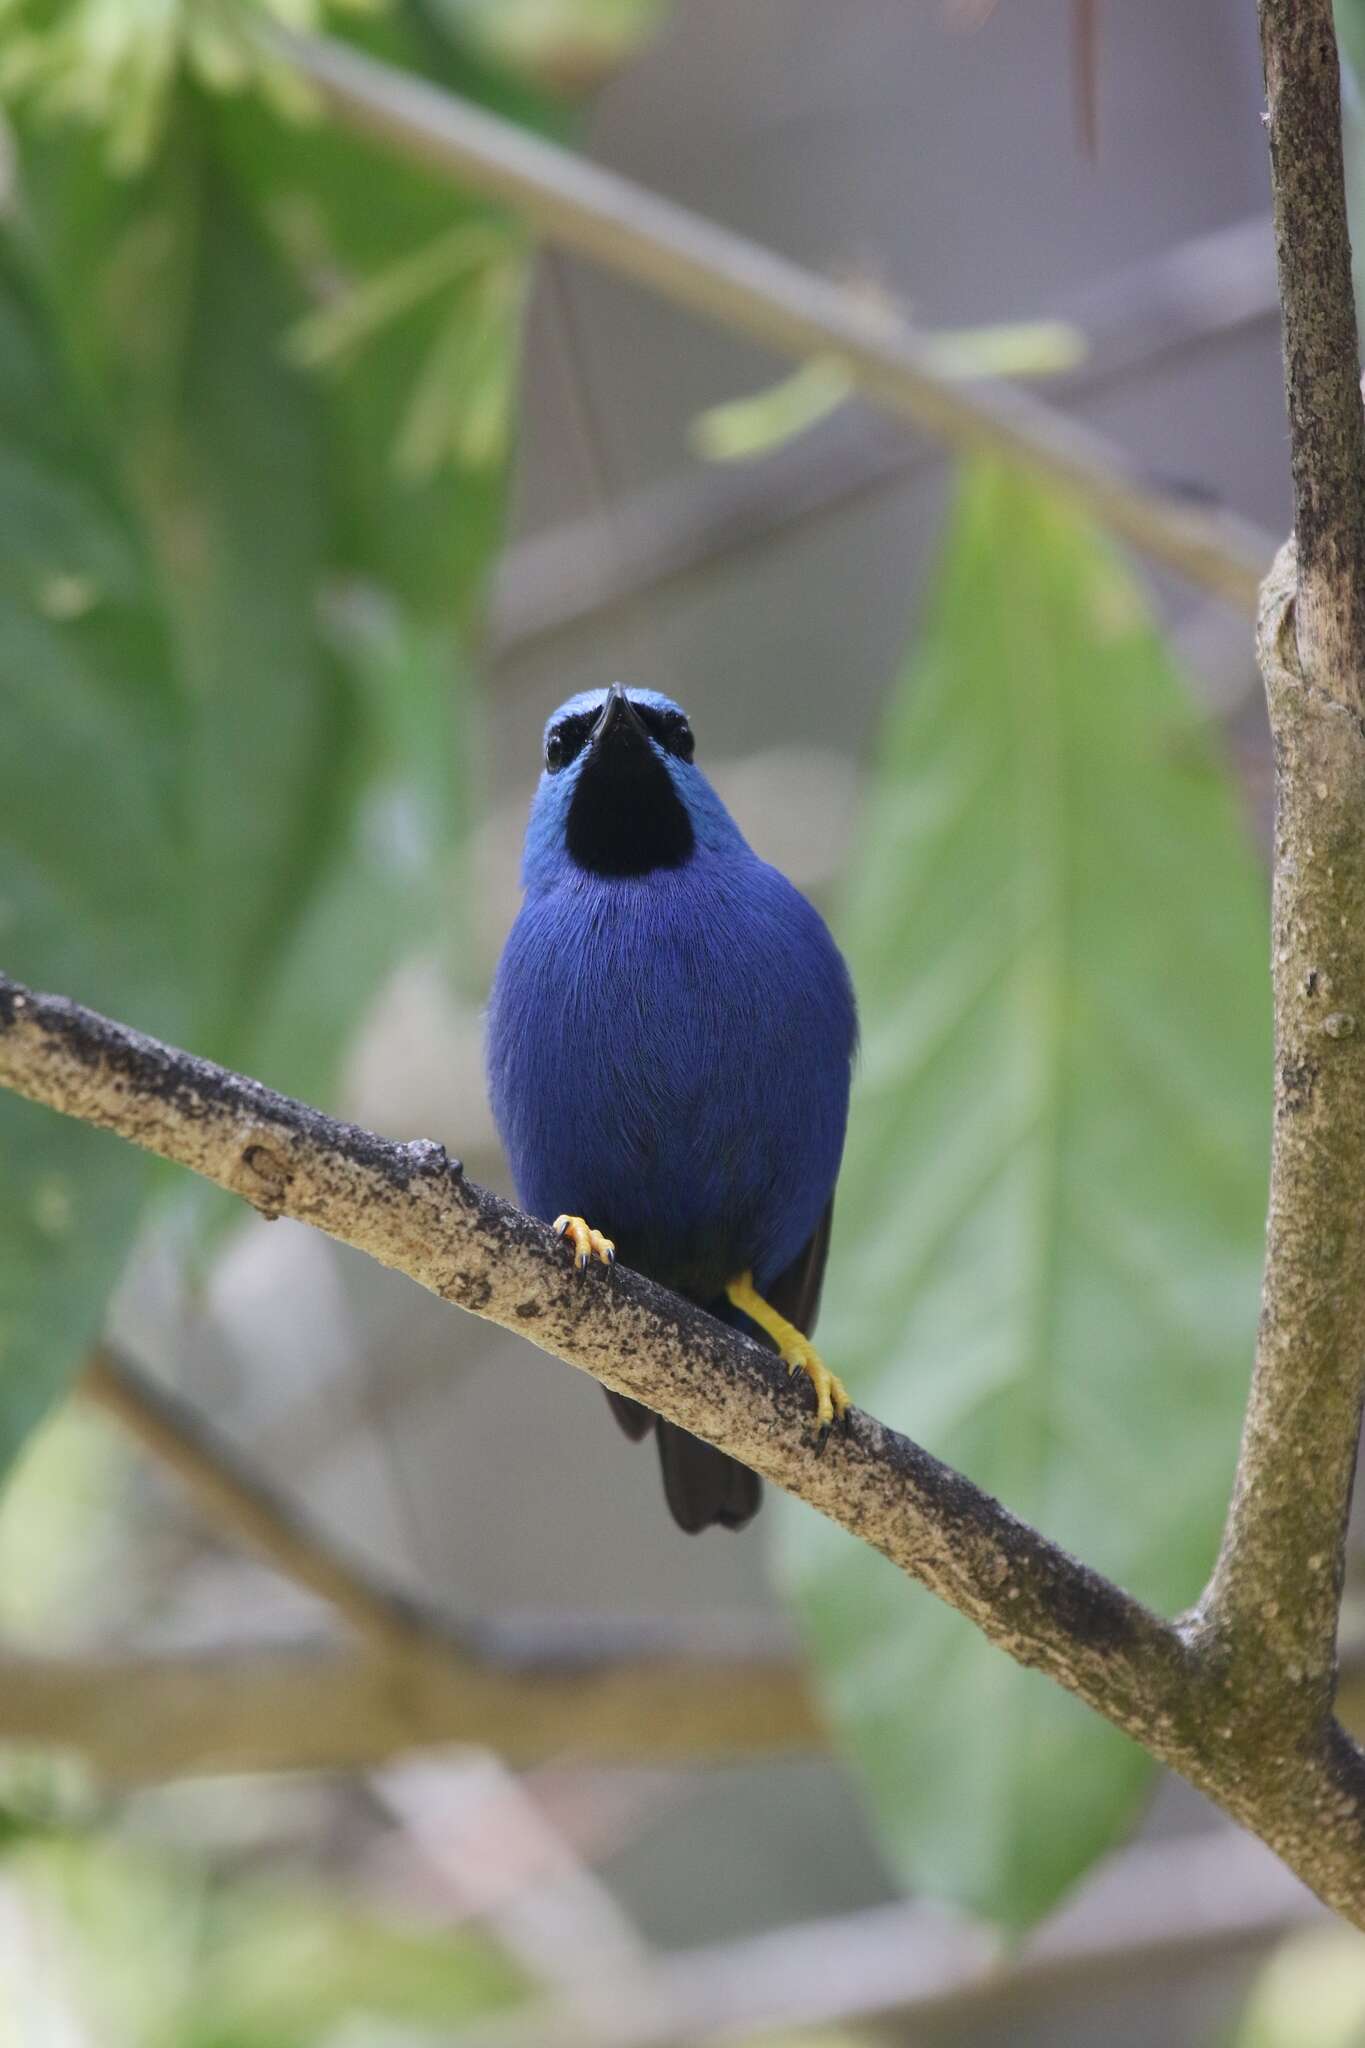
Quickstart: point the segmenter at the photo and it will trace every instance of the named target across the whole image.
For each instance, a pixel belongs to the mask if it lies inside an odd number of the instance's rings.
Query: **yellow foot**
[[[585,1270],[594,1256],[601,1260],[604,1265],[611,1266],[615,1261],[615,1243],[588,1224],[580,1217],[563,1213],[552,1226],[557,1237],[569,1237],[575,1252],[575,1262],[578,1270]]]
[[[809,1378],[815,1392],[817,1420],[823,1440],[835,1420],[844,1421],[851,1404],[842,1382],[828,1370],[818,1353],[803,1334],[759,1295],[754,1287],[751,1273],[746,1273],[726,1287],[727,1298],[773,1340],[790,1373],[800,1370]]]

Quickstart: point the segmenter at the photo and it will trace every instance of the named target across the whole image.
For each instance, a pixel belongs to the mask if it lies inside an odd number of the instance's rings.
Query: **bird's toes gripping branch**
[[[727,1298],[773,1340],[790,1374],[800,1370],[810,1380],[814,1393],[822,1449],[830,1429],[836,1420],[845,1422],[851,1403],[841,1380],[828,1369],[817,1351],[799,1329],[760,1296],[754,1287],[751,1273],[746,1273],[727,1287]]]
[[[604,1265],[610,1266],[615,1263],[615,1243],[599,1231],[591,1227],[580,1216],[561,1214],[553,1225],[555,1235],[561,1238],[568,1237],[574,1249],[576,1266],[580,1271],[586,1269],[593,1257],[599,1258]]]

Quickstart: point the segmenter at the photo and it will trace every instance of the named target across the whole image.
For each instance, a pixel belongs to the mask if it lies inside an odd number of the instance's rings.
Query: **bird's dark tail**
[[[608,1392],[607,1399],[621,1428],[637,1442],[655,1428],[666,1501],[675,1521],[686,1533],[698,1533],[712,1525],[739,1530],[751,1520],[761,1504],[761,1481],[747,1467],[627,1397]]]
[[[761,1503],[761,1483],[758,1476],[741,1463],[661,1417],[656,1422],[656,1433],[666,1501],[675,1521],[687,1533],[698,1533],[712,1524],[734,1530],[744,1527],[755,1516]]]
[[[696,1534],[713,1525],[737,1531],[751,1521],[762,1503],[761,1479],[746,1466],[631,1399],[609,1392],[607,1398],[620,1427],[637,1442],[655,1428],[665,1496],[674,1521],[687,1533]],[[709,1312],[719,1320],[742,1328],[763,1343],[769,1341],[727,1299],[708,1304]]]
[[[761,1484],[757,1476],[737,1461],[652,1413],[645,1405],[610,1392],[607,1397],[618,1423],[633,1440],[640,1441],[655,1425],[667,1504],[677,1524],[688,1533],[696,1533],[713,1524],[733,1529],[743,1528],[761,1505]],[[829,1245],[833,1203],[832,1196],[817,1228],[803,1250],[766,1290],[767,1302],[808,1337],[814,1330]],[[726,1297],[705,1305],[717,1319],[739,1329],[770,1348],[778,1348],[772,1339]]]

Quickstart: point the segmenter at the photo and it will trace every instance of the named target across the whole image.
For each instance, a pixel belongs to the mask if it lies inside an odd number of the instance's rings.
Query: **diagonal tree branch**
[[[1137,1603],[1042,1538],[916,1446],[862,1415],[820,1455],[802,1394],[770,1353],[644,1278],[620,1268],[578,1274],[549,1230],[474,1183],[430,1140],[399,1145],[329,1118],[229,1071],[119,1026],[62,998],[37,995],[0,976],[0,1085],[128,1138],[211,1179],[267,1214],[306,1221],[410,1276],[442,1298],[500,1324],[745,1459],[764,1475],[846,1523],[986,1628],[1011,1653],[1044,1667],[1135,1734],[1145,1725],[1149,1669],[1165,1668],[1171,1683],[1183,1683],[1186,1658],[1173,1631]]]
[[[458,184],[507,203],[548,238],[786,356],[837,358],[863,396],[957,450],[1005,455],[1068,491],[1107,527],[1151,556],[1251,614],[1268,560],[1263,535],[1231,513],[1200,508],[1151,486],[1132,459],[1101,435],[1007,383],[946,377],[913,327],[891,308],[859,296],[497,116],[335,41],[268,30],[262,36],[312,85],[335,120]]]
[[[963,1613],[1015,1659],[1044,1671],[1255,1830],[1328,1902],[1365,1927],[1365,1760],[1330,1716],[1343,1541],[1365,1381],[1365,461],[1344,207],[1330,0],[1262,0],[1299,550],[1283,558],[1265,593],[1261,647],[1279,766],[1275,898],[1276,1114],[1262,1332],[1234,1501],[1217,1569],[1201,1609],[1187,1624],[1164,1622],[916,1446],[863,1414],[817,1458],[800,1396],[768,1354],[635,1274],[573,1274],[549,1231],[467,1181],[438,1145],[389,1143],[78,1008],[0,978],[0,1084],[182,1163],[274,1215],[307,1221],[694,1430],[850,1529]],[[1000,448],[1069,487],[1122,534],[1240,598],[1246,578],[1201,514],[1184,528],[1092,439],[1005,393],[960,392],[931,377],[909,330],[784,264],[440,95],[326,46],[297,45],[330,100],[364,126],[518,204],[558,238],[796,355],[835,349],[868,394],[958,445]]]
[[[579,515],[511,544],[497,569],[490,618],[492,653],[499,659],[517,655],[525,645],[692,576],[723,560],[734,568],[744,554],[874,492],[900,486],[941,458],[933,444],[907,432],[869,435],[864,414],[851,406],[837,419],[752,463],[696,466],[637,490],[610,511]],[[1088,286],[1058,310],[1088,338],[1083,362],[1052,381],[1050,390],[1069,403],[1138,382],[1279,314],[1269,219],[1259,216],[1190,239]],[[1277,539],[1260,535],[1256,552],[1264,563],[1273,559]]]
[[[211,1427],[171,1393],[153,1383],[106,1344],[92,1354],[79,1385],[86,1398],[114,1419],[153,1456],[176,1472],[210,1518],[258,1551],[284,1575],[325,1601],[377,1648],[399,1654],[457,1653],[456,1634],[394,1589],[383,1585],[305,1522],[297,1510]]]
[[[802,1397],[770,1354],[637,1274],[574,1273],[549,1230],[468,1181],[438,1144],[389,1142],[106,1020],[62,998],[37,995],[0,976],[0,1085],[136,1142],[217,1182],[271,1216],[290,1215],[366,1252],[448,1300],[509,1328],[718,1445],[850,1529],[967,1616],[1015,1659],[1046,1672],[1253,1828],[1327,1901],[1365,1926],[1365,1760],[1335,1723],[1268,1722],[1225,1669],[1179,1626],[1163,1621],[911,1442],[859,1412],[819,1458]],[[1266,1744],[1279,1740],[1284,1768],[1266,1769]]]
[[[1259,1681],[1262,1704],[1312,1730],[1332,1700],[1345,1541],[1365,1388],[1365,726],[1365,438],[1341,151],[1338,73],[1331,0],[1261,0],[1297,532],[1265,586],[1258,643],[1277,761],[1272,954],[1276,1067],[1268,1238],[1257,1355],[1233,1502],[1203,1614],[1209,1643]]]
[[[518,1762],[552,1753],[686,1759],[823,1748],[827,1733],[796,1662],[779,1648],[755,1641],[755,1629],[617,1626],[509,1618],[460,1626],[380,1580],[317,1529],[202,1417],[105,1345],[87,1363],[80,1390],[186,1484],[207,1515],[341,1615],[370,1646],[365,1659],[250,1653],[233,1681],[231,1708],[216,1707],[205,1730],[195,1734],[191,1703],[213,1679],[213,1659],[135,1660],[139,1701],[164,1700],[177,1730],[168,1753],[153,1744],[133,1751],[140,1776],[186,1767],[185,1741],[217,1759],[216,1769],[242,1768],[263,1743],[290,1768],[339,1759],[364,1763],[420,1741],[479,1740],[506,1752],[508,1739],[523,1743]],[[53,1721],[99,1697],[78,1666],[48,1662],[40,1668],[51,1688]],[[13,1706],[14,1670],[0,1655],[0,1737],[14,1738],[4,1710]],[[350,1686],[349,1712],[336,1717],[333,1686]],[[129,1772],[114,1730],[118,1776]],[[119,1700],[125,1687],[114,1681],[109,1696]],[[29,1698],[41,1692],[30,1671]]]

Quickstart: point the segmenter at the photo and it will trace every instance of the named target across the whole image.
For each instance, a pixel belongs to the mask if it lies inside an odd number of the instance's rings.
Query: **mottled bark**
[[[820,1454],[804,1381],[791,1379],[774,1355],[664,1289],[621,1267],[578,1272],[552,1232],[469,1180],[437,1144],[396,1144],[325,1117],[238,1075],[120,1027],[64,999],[34,994],[0,977],[0,1084],[79,1119],[114,1131],[240,1195],[264,1213],[306,1221],[414,1279],[441,1298],[500,1324],[743,1459],[755,1470],[838,1519],[973,1618],[1010,1654],[1047,1670],[1137,1736],[1150,1732],[1143,1699],[1154,1663],[1181,1681],[1185,1652],[1172,1629],[917,1446],[858,1411]]]
[[[1275,746],[1277,787],[1272,951],[1275,1016],[1274,1112],[1270,1204],[1260,1332],[1235,1491],[1217,1567],[1202,1609],[1209,1647],[1257,1679],[1264,1711],[1297,1719],[1305,1731],[1319,1724],[1331,1705],[1345,1538],[1365,1387],[1365,816],[1365,730],[1358,712],[1304,676],[1295,642],[1296,570],[1293,547],[1285,549],[1265,589],[1259,649]]]
[[[1263,0],[1260,8],[1295,511],[1295,539],[1280,555],[1262,593],[1258,646],[1275,754],[1276,804],[1272,956],[1275,1020],[1274,1114],[1269,1221],[1257,1357],[1235,1490],[1216,1571],[1201,1608],[1207,1645],[1249,1683],[1258,1674],[1266,1714],[1318,1727],[1331,1704],[1345,1537],[1365,1389],[1365,726],[1365,431],[1343,169],[1338,61],[1330,0]]]
[[[1260,13],[1276,243],[1281,299],[1298,567],[1294,624],[1302,675],[1309,684],[1358,709],[1365,703],[1365,434],[1359,386],[1359,354],[1343,169],[1339,69],[1331,0],[1261,0]]]
[[[365,1251],[448,1300],[509,1328],[718,1445],[851,1530],[964,1614],[1016,1660],[1047,1673],[1259,1833],[1330,1904],[1365,1926],[1365,1759],[1331,1721],[1263,1710],[1260,1683],[1208,1645],[1206,1629],[1168,1623],[1007,1512],[999,1503],[911,1442],[859,1411],[819,1456],[803,1391],[769,1353],[643,1278],[619,1268],[576,1273],[548,1229],[471,1183],[434,1143],[396,1144],[318,1114],[251,1081],[120,1027],[63,999],[38,995],[0,977],[0,1085],[129,1139],[210,1178],[271,1216],[291,1215]],[[496,1675],[459,1674],[451,1683],[496,1684]]]

